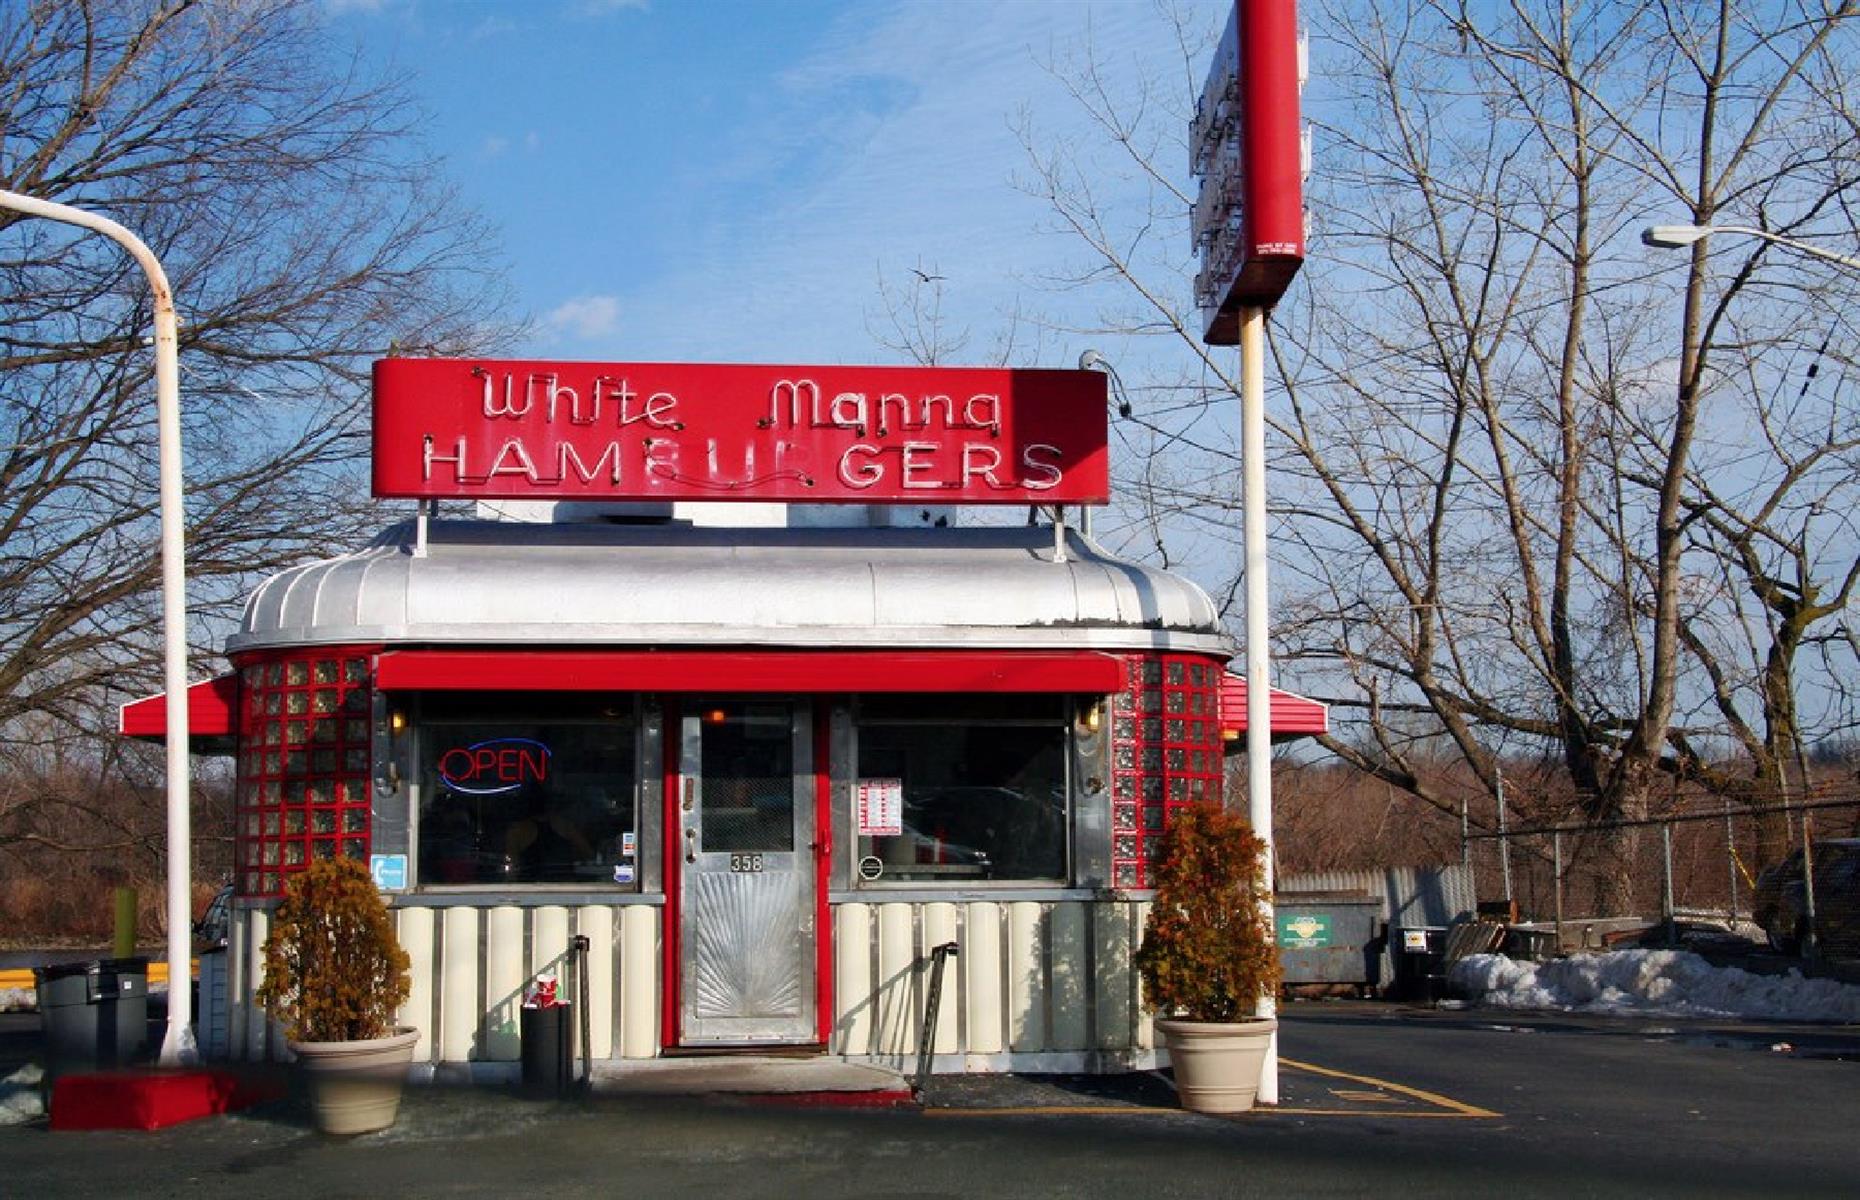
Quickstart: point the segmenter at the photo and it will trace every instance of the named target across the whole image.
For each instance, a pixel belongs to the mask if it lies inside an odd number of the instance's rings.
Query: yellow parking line
[[[1396,1111],[1369,1109],[1344,1109],[1262,1105],[1252,1110],[1253,1115],[1283,1115],[1357,1117],[1370,1116],[1379,1119],[1499,1119],[1503,1114],[1423,1090],[1369,1076],[1357,1075],[1281,1057],[1282,1067],[1363,1084],[1378,1090],[1398,1094],[1435,1106],[1433,1111]],[[941,1117],[1175,1115],[1187,1115],[1184,1109],[1168,1107],[1130,1105],[1126,1106],[1055,1105],[975,1108],[934,1107],[923,1109],[923,1115]]]
[[[1280,1065],[1315,1074],[1366,1084],[1379,1089],[1405,1095],[1448,1110],[1454,1115],[1471,1118],[1499,1118],[1502,1114],[1420,1089],[1371,1077],[1353,1074],[1284,1058],[1280,1058]],[[1293,1111],[1288,1109],[1279,1109],[1283,1112]]]

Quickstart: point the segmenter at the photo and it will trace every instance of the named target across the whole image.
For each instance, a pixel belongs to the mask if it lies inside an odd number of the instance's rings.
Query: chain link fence
[[[1689,926],[1708,925],[1761,940],[1764,932],[1755,925],[1754,890],[1762,871],[1812,841],[1860,836],[1860,797],[1815,797],[1786,804],[1699,804],[1638,820],[1523,825],[1500,831],[1468,831],[1462,834],[1464,861],[1475,870],[1479,895],[1515,907],[1519,920],[1555,926],[1563,946],[1601,946],[1616,932],[1663,921],[1672,935]]]

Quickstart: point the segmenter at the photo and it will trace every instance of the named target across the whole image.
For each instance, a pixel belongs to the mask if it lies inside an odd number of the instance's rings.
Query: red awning
[[[235,672],[190,685],[187,690],[189,741],[199,749],[205,742],[210,749],[215,739],[229,742],[237,734],[238,716],[239,677]],[[118,730],[126,736],[153,741],[165,740],[167,727],[166,693],[160,693],[121,705]]]
[[[1123,664],[1111,654],[1091,651],[701,651],[669,650],[557,651],[411,650],[383,652],[378,658],[375,682],[383,690],[631,691],[734,693],[854,692],[873,693],[957,692],[1110,694],[1123,688]]]
[[[1271,689],[1269,695],[1269,722],[1272,739],[1277,740],[1328,733],[1328,707],[1322,703],[1279,689]],[[1228,671],[1222,680],[1220,700],[1222,734],[1232,750],[1243,749],[1243,740],[1247,727],[1246,710],[1248,689],[1243,675]]]

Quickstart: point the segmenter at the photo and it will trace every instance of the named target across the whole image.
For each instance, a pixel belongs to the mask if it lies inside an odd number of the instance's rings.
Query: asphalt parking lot
[[[0,1129],[0,1193],[71,1196],[588,1196],[609,1194],[845,1197],[1373,1195],[1856,1195],[1860,1189],[1852,1127],[1860,1096],[1860,1028],[1523,1016],[1352,1003],[1306,1003],[1284,1010],[1282,1104],[1238,1120],[1181,1114],[1165,1077],[938,1077],[922,1110],[809,1108],[738,1099],[599,1098],[551,1104],[484,1089],[413,1088],[395,1129],[343,1142],[316,1136],[293,1101],[151,1133],[49,1133],[42,1124]]]

